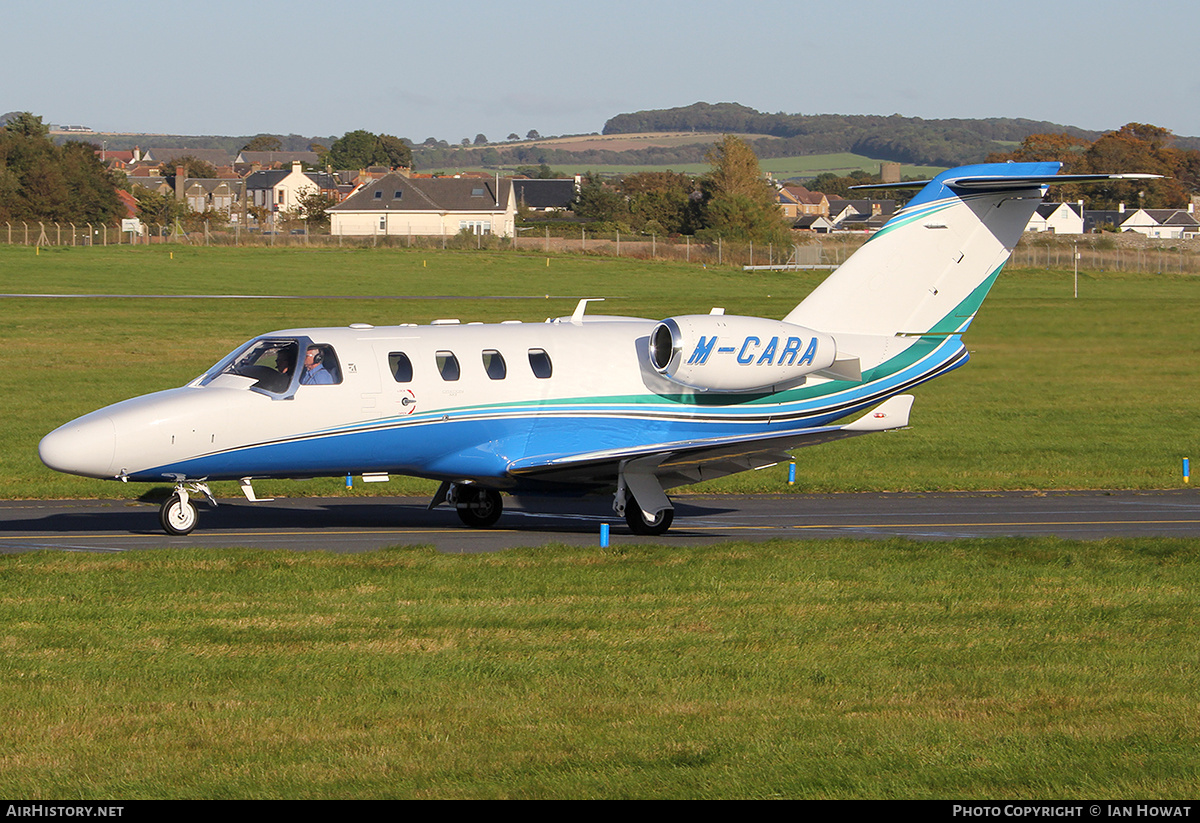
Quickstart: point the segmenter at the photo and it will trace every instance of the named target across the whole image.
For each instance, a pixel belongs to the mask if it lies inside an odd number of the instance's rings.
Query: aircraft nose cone
[[[66,424],[47,435],[40,442],[38,452],[43,463],[50,468],[62,472],[98,478],[110,478],[114,476],[113,464],[116,444],[115,425],[110,417],[89,415]]]

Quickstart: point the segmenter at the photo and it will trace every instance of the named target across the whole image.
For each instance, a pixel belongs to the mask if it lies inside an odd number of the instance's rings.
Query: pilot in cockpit
[[[331,385],[336,382],[332,373],[327,370],[323,364],[323,353],[319,346],[310,346],[307,350],[305,360],[304,369],[300,377],[300,383],[304,385]]]

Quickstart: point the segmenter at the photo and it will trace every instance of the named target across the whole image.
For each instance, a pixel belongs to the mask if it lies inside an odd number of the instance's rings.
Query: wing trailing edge
[[[611,449],[567,455],[548,455],[518,460],[509,464],[509,474],[519,479],[604,485],[616,478],[623,464],[636,460],[645,472],[655,474],[664,487],[696,482],[750,469],[762,468],[789,459],[788,450],[876,432],[907,427],[913,400],[913,395],[896,395],[848,424],[742,436],[698,439],[657,444],[630,449]]]

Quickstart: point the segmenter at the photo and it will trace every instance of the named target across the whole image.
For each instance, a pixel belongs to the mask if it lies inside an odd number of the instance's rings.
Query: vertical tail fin
[[[872,238],[836,270],[784,319],[788,322],[836,334],[889,335],[951,334],[965,330],[1043,197],[1045,184],[1053,180],[1060,166],[1057,162],[979,164],[943,172],[930,182]]]

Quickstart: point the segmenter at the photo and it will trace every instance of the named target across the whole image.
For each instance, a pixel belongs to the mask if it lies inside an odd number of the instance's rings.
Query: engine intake
[[[649,359],[656,371],[673,382],[697,390],[719,392],[749,392],[770,390],[783,384],[800,382],[804,376],[830,367],[836,358],[836,341],[829,335],[790,323],[762,318],[724,315],[689,315],[665,319],[654,328],[649,339]]]

